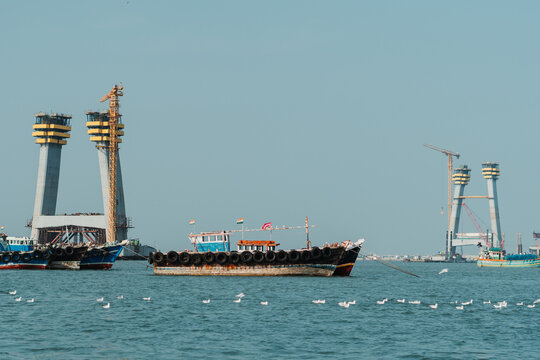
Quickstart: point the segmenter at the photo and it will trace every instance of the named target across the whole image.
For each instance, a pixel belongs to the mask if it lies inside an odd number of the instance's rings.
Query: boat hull
[[[159,275],[210,276],[318,276],[329,277],[333,275],[337,265],[329,264],[296,264],[274,265],[213,265],[191,266],[159,266],[154,263],[154,274]]]
[[[50,261],[47,268],[49,269],[56,270],[79,270],[80,268],[80,261],[76,260],[67,260],[63,261],[61,260],[59,261]]]
[[[526,260],[519,260],[489,259],[481,258],[477,260],[477,266],[479,267],[502,268],[500,267],[513,268],[536,267],[540,267],[540,258],[536,259]]]
[[[90,249],[83,257],[80,264],[80,270],[106,270],[111,268],[116,260],[123,249],[123,245],[114,245],[112,246],[106,246],[96,249]]]
[[[354,266],[358,256],[361,246],[356,246],[345,251],[342,257],[338,263],[334,272],[333,276],[349,276]]]

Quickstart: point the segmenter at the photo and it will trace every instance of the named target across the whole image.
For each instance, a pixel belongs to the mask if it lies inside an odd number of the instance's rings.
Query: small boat
[[[510,268],[531,267],[540,267],[540,257],[534,254],[514,254],[506,255],[506,251],[497,247],[493,247],[485,250],[477,260],[477,267],[506,267]]]
[[[152,253],[147,261],[154,266],[154,274],[159,275],[221,276],[324,276],[328,277],[333,275],[346,250],[346,246],[339,244],[327,245],[322,247],[310,246],[307,222],[306,218],[306,232],[308,236],[308,242],[305,249],[277,250],[278,244],[271,240],[240,240],[237,244],[237,250],[230,250],[230,236],[235,230],[230,231],[208,232],[187,235],[196,250],[179,252],[172,250],[165,254],[160,252]],[[263,226],[263,229],[243,230],[242,231],[257,231],[280,230],[299,228],[304,228],[304,226],[275,228]]]
[[[47,251],[33,248],[32,240],[25,238],[20,238],[8,237],[5,233],[0,233],[0,270],[15,269],[45,269],[49,262],[49,255]]]

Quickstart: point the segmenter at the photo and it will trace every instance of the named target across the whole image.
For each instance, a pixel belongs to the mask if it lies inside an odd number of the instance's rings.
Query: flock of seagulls
[[[22,302],[23,298],[20,296],[16,297],[13,299],[17,302]],[[34,303],[35,301],[34,297],[26,300],[27,303]],[[13,290],[12,292],[11,290],[7,292],[11,295],[15,295],[17,294],[17,290]]]

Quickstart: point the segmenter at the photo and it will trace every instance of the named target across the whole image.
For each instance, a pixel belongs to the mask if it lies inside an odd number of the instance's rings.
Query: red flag
[[[270,222],[263,224],[262,228],[263,230],[271,228],[272,223]]]

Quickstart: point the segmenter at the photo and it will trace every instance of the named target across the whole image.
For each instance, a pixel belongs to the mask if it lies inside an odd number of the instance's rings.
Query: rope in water
[[[364,258],[373,257],[375,260],[376,261],[386,266],[388,266],[397,270],[403,272],[412,276],[420,278],[419,277],[419,276],[413,273],[403,269],[380,258],[378,256],[371,254],[369,256],[361,253],[358,254],[364,257]]]

